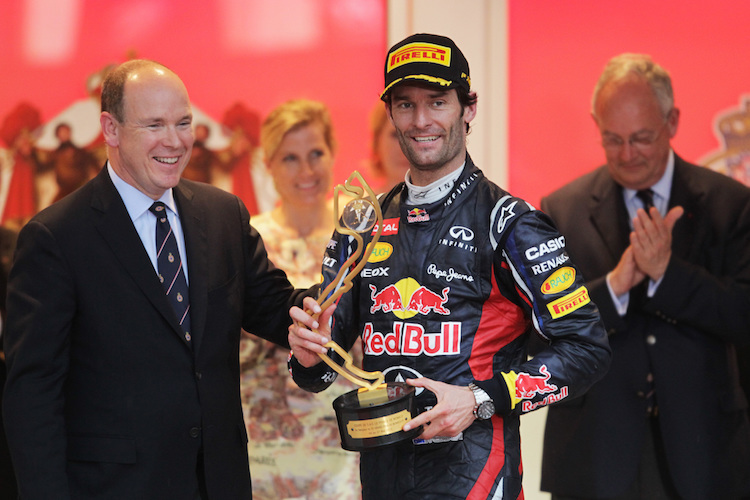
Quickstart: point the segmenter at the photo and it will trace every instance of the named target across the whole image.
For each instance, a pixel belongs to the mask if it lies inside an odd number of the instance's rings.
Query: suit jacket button
[[[647,344],[652,345],[654,345],[656,342],[656,337],[653,335],[648,335],[646,339]]]
[[[194,427],[189,430],[190,437],[195,438],[199,437],[201,433],[201,431],[200,427]]]
[[[195,375],[198,380],[201,380],[202,376],[201,372],[195,372]]]

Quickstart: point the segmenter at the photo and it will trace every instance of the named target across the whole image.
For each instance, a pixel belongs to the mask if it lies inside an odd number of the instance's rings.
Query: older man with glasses
[[[610,372],[584,396],[549,408],[544,447],[542,489],[553,493],[553,499],[602,498],[632,499],[641,498],[729,499],[748,494],[750,474],[750,427],[746,413],[747,401],[739,384],[735,346],[750,343],[750,189],[730,179],[682,160],[670,147],[680,121],[669,74],[646,55],[626,54],[610,59],[593,92],[592,115],[600,132],[607,163],[542,199],[542,209],[553,218],[566,239],[570,259],[578,263],[607,328],[614,358]]]

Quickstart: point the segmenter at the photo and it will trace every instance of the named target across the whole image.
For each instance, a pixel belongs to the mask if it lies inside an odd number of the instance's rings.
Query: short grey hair
[[[614,57],[609,60],[594,89],[591,104],[591,114],[596,117],[595,106],[598,95],[604,86],[611,82],[634,76],[644,81],[648,84],[658,101],[665,120],[674,106],[674,100],[673,89],[670,75],[665,69],[653,61],[649,55],[626,53]]]

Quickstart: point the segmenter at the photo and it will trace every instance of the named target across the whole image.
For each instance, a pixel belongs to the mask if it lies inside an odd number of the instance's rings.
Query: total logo
[[[407,213],[407,220],[409,223],[424,222],[429,221],[430,217],[426,210],[418,208],[411,209]]]
[[[445,287],[440,294],[436,293],[421,285],[413,278],[407,277],[378,291],[377,287],[370,284],[372,304],[370,308],[370,314],[380,311],[387,313],[391,312],[400,319],[407,319],[419,314],[428,314],[432,312],[443,315],[449,315],[450,311],[445,306],[448,300],[448,295],[451,287]]]
[[[383,229],[381,234],[382,236],[393,235],[398,234],[399,218],[391,218],[383,220]],[[371,234],[374,235],[377,233],[379,227],[376,223]]]

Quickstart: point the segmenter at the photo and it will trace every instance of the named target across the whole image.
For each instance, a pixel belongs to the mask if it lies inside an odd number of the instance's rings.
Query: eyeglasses
[[[657,141],[669,123],[668,117],[657,132],[642,132],[631,135],[627,140],[630,147],[635,148],[641,151],[648,149]],[[624,145],[626,141],[621,137],[617,135],[611,134],[605,132],[602,135],[601,145],[607,150],[612,151],[619,151]]]

